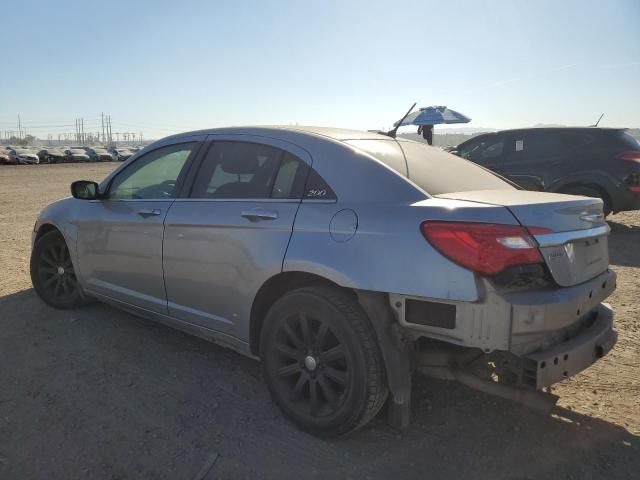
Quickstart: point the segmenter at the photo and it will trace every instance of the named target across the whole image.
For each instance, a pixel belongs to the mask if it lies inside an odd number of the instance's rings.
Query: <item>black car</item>
[[[37,154],[40,160],[40,163],[59,163],[65,161],[65,155],[63,151],[58,149],[52,148],[48,148],[46,149],[42,149],[37,152]]]
[[[112,161],[113,159],[111,155],[105,148],[99,147],[84,147],[86,154],[90,157],[91,161],[96,161],[101,162],[108,161]]]
[[[597,197],[603,200],[605,213],[640,209],[640,143],[623,129],[586,127],[556,127],[507,130],[475,136],[453,148],[451,152],[492,170],[509,179],[528,190],[545,191]]]

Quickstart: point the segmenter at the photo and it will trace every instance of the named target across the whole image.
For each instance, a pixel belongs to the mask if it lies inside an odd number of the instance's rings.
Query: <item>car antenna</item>
[[[593,125],[591,126],[594,127],[598,127],[600,120],[603,118],[604,114],[605,113],[602,113],[597,122]]]
[[[395,139],[396,138],[396,134],[398,129],[406,118],[413,110],[417,103],[416,101],[406,113],[400,120],[394,128],[388,132],[384,133],[388,136]]]

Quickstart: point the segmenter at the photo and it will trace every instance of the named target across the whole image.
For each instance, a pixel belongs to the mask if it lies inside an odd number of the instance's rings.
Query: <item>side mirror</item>
[[[97,183],[92,181],[80,180],[81,181],[76,181],[71,184],[71,192],[73,197],[78,199],[89,200],[94,200],[100,198],[99,191],[99,187]]]

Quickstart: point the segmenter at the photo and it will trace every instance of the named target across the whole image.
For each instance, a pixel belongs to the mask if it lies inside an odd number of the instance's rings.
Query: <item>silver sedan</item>
[[[547,411],[557,398],[541,390],[586,368],[610,350],[617,339],[611,309],[602,302],[615,288],[616,276],[608,267],[607,232],[600,199],[525,191],[473,163],[423,144],[366,132],[305,127],[221,128],[163,138],[131,157],[102,182],[78,181],[71,185],[72,196],[44,208],[34,227],[31,273],[35,290],[46,303],[57,308],[72,308],[97,299],[210,340],[260,360],[271,395],[287,417],[307,431],[324,436],[345,434],[369,422],[387,401],[389,421],[401,428],[409,423],[412,374],[416,372],[455,381]]]

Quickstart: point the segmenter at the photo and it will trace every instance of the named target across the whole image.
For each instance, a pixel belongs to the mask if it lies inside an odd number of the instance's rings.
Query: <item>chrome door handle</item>
[[[241,212],[241,216],[248,219],[252,221],[265,220],[274,220],[278,218],[278,213],[275,211],[268,211],[261,209],[254,209],[252,210],[246,210]]]
[[[143,209],[138,211],[138,215],[145,217],[152,216],[158,216],[162,213],[160,209]]]

